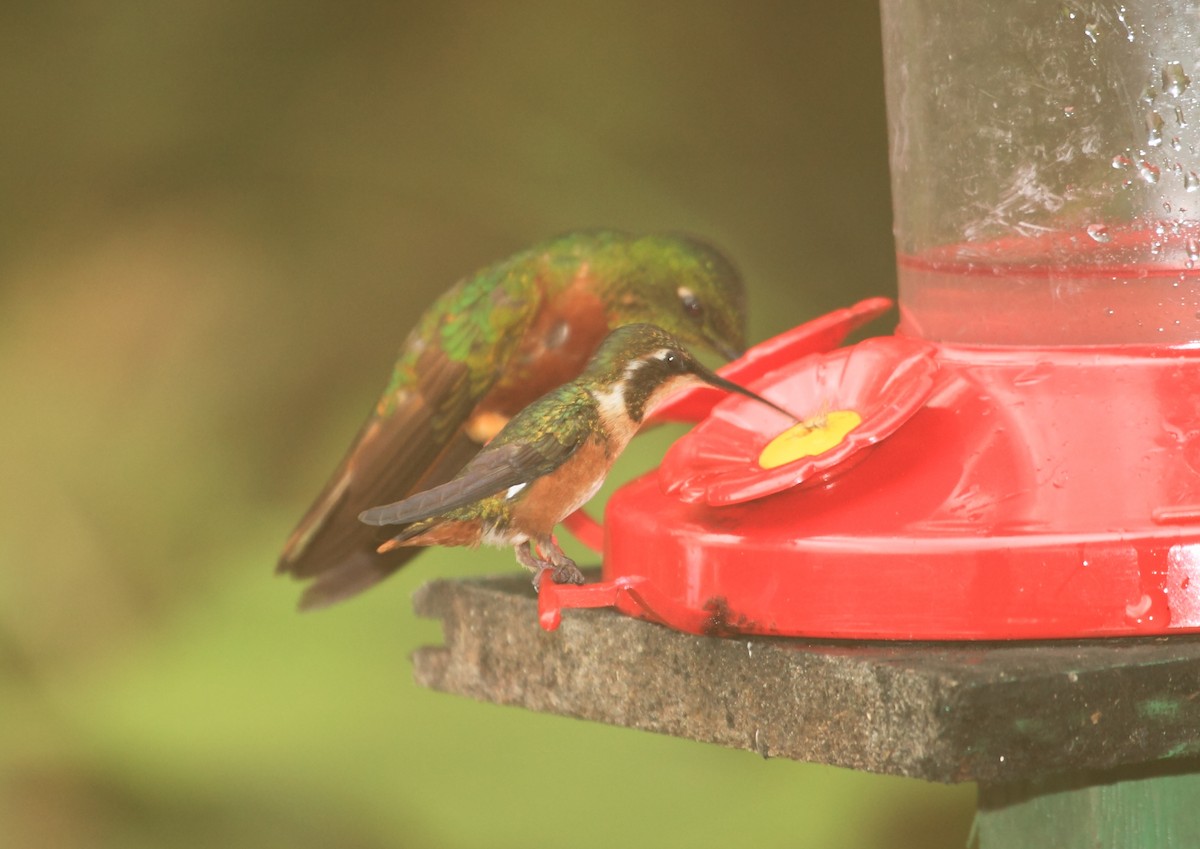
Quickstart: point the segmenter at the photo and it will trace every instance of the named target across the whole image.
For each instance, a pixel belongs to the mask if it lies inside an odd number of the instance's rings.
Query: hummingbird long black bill
[[[696,372],[698,376],[706,382],[715,387],[750,398],[775,410],[797,423],[801,421],[799,417],[788,411],[771,401],[713,372],[706,370]]]

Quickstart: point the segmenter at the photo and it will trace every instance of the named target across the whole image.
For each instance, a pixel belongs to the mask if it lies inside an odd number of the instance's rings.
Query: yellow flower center
[[[820,455],[841,443],[848,434],[861,424],[863,418],[855,410],[838,410],[821,414],[797,424],[772,439],[761,452],[758,461],[761,468],[772,469],[801,458]]]

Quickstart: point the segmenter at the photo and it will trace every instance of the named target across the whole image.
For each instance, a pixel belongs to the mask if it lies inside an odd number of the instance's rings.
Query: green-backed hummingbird
[[[639,235],[602,231],[569,234],[532,247],[466,278],[445,293],[422,315],[404,343],[389,384],[342,461],[286,543],[277,571],[311,581],[302,598],[301,608],[322,607],[361,592],[393,573],[419,550],[407,547],[378,553],[379,537],[356,518],[364,509],[394,501],[449,481],[518,411],[550,389],[577,377],[606,334],[620,325],[645,321],[661,326],[688,345],[732,358],[744,347],[745,291],[739,274],[720,252],[700,240],[676,235]]]
[[[363,523],[374,526],[403,526],[399,533],[378,547],[381,554],[413,545],[475,546],[481,544],[514,547],[518,562],[533,571],[535,589],[548,571],[555,582],[582,583],[584,578],[573,561],[562,552],[552,536],[555,526],[592,497],[648,413],[670,395],[687,386],[702,382],[749,396],[781,412],[789,421],[795,418],[771,402],[717,375],[698,362],[673,335],[650,324],[631,324],[611,331],[579,377],[547,393],[522,410],[450,481],[391,504],[368,509],[359,516]]]

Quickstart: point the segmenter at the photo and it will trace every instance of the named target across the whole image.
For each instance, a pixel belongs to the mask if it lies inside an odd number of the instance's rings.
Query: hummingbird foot
[[[538,550],[553,565],[552,578],[555,583],[583,584],[586,580],[574,561],[563,552],[553,537],[548,537],[538,542],[537,546]]]
[[[545,572],[553,570],[553,565],[539,558],[532,550],[530,542],[524,542],[514,546],[515,557],[521,565],[533,572],[532,584],[536,592],[540,591],[541,580]]]
[[[583,584],[585,579],[575,562],[564,553],[551,538],[538,543],[538,552],[546,551],[542,557],[534,551],[532,541],[520,544],[513,548],[519,563],[534,573],[532,581],[535,591],[539,591],[544,577],[548,572],[553,583]]]

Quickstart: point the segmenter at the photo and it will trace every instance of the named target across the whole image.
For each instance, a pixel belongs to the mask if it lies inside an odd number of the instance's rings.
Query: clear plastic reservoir
[[[1073,3],[1042,0],[882,0],[882,15],[902,332],[945,343],[1020,345],[1195,344],[1200,334],[1200,4],[1178,0]]]

